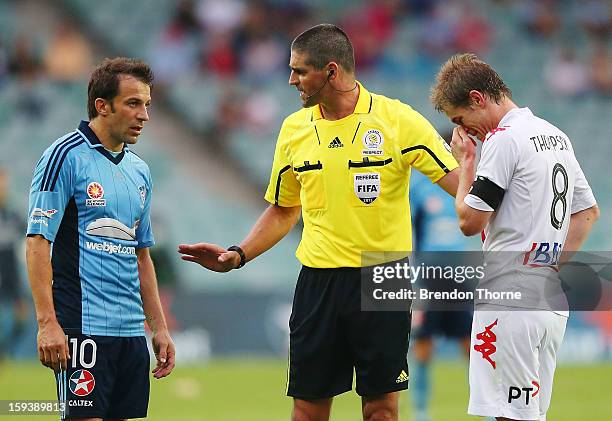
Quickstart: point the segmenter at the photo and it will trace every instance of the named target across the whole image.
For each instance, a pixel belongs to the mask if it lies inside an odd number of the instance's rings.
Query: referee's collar
[[[372,96],[370,92],[366,90],[360,82],[356,81],[359,88],[359,97],[353,113],[351,114],[367,114],[371,111],[372,105]],[[324,118],[322,114],[321,109],[319,104],[312,107],[312,120],[318,120]]]
[[[77,130],[80,132],[87,142],[90,148],[100,148],[104,149],[103,145],[95,133],[89,125],[89,121],[82,120],[79,125]],[[129,150],[128,146],[124,142],[123,151]]]

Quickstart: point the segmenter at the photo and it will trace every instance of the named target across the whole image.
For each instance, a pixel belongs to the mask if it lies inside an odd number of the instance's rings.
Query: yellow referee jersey
[[[318,106],[302,109],[286,118],[279,133],[271,176],[265,199],[271,203],[284,207],[302,206],[304,228],[296,256],[303,265],[316,268],[362,267],[362,252],[410,251],[412,247],[411,219],[409,205],[409,179],[412,166],[435,182],[458,165],[446,147],[443,140],[427,120],[407,105],[380,95],[372,94],[359,84],[359,97],[354,113],[340,120],[332,121],[324,119]]]

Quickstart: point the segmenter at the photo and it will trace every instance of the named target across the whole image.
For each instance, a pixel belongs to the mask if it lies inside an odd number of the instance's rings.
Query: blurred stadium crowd
[[[612,178],[603,176],[612,152],[606,123],[612,114],[612,2],[605,0],[374,0],[367,1],[285,0],[110,0],[94,3],[87,0],[20,1],[0,0],[0,145],[4,152],[0,162],[12,175],[9,204],[25,219],[27,188],[37,158],[50,143],[85,118],[86,84],[90,69],[99,57],[118,55],[136,56],[150,61],[156,73],[154,101],[178,123],[197,135],[200,144],[183,143],[179,132],[171,140],[146,130],[136,149],[149,161],[156,184],[155,205],[166,255],[173,253],[176,243],[201,240],[229,243],[244,236],[262,205],[232,201],[192,176],[172,154],[162,153],[155,146],[168,141],[192,154],[221,155],[246,183],[262,191],[267,183],[277,132],[284,117],[300,106],[295,92],[287,85],[289,44],[298,33],[317,22],[335,22],[345,29],[355,45],[358,78],[372,91],[401,99],[426,116],[442,133],[451,126],[429,103],[429,89],[439,64],[455,52],[474,51],[498,69],[511,88],[517,102],[564,129],[573,140],[578,157],[598,199],[603,214],[587,246],[590,250],[610,250]],[[291,290],[298,264],[291,257],[299,236],[297,232],[264,262],[255,262],[248,271],[233,275],[236,281],[202,282],[203,273],[167,257],[170,272],[186,287],[215,290],[230,289]],[[38,28],[41,17],[35,17],[42,3],[52,12]],[[174,218],[177,204],[182,212]]]

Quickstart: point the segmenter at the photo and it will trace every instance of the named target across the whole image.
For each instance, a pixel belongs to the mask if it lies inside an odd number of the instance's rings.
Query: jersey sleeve
[[[583,172],[578,162],[575,159],[575,181],[571,209],[571,214],[573,214],[589,208],[596,204],[596,200]]]
[[[512,137],[503,132],[499,132],[488,138],[483,145],[480,160],[477,167],[475,180],[470,191],[464,200],[467,205],[475,209],[483,211],[495,211],[501,203],[505,192],[508,188],[517,164],[518,152]]]
[[[293,131],[286,119],[282,126],[278,137],[270,179],[265,195],[265,200],[273,204],[283,207],[292,207],[300,205],[300,185],[295,175],[292,165],[290,150],[290,136]]]
[[[41,235],[50,242],[54,241],[67,205],[74,192],[75,173],[73,169],[74,165],[72,155],[63,153],[63,149],[59,143],[56,147],[48,149],[35,167],[29,195],[29,215],[27,229],[27,236]]]
[[[147,172],[147,178],[145,190],[139,193],[144,196],[144,205],[143,210],[139,224],[136,230],[136,234],[137,248],[147,248],[152,246],[155,244],[152,227],[151,218],[151,210],[152,192],[153,184],[151,179],[150,172]]]
[[[437,182],[445,175],[459,166],[452,155],[448,146],[444,140],[427,120],[421,115],[407,106],[400,103],[399,128],[399,139],[403,163],[415,168],[429,178],[433,183]]]

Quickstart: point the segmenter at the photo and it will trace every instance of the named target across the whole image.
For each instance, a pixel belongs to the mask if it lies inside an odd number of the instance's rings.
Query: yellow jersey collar
[[[370,92],[366,90],[360,82],[356,81],[359,88],[359,97],[356,105],[353,114],[367,114],[371,111],[372,105],[372,96]],[[312,120],[318,120],[324,118],[322,114],[321,109],[319,104],[312,107]]]

